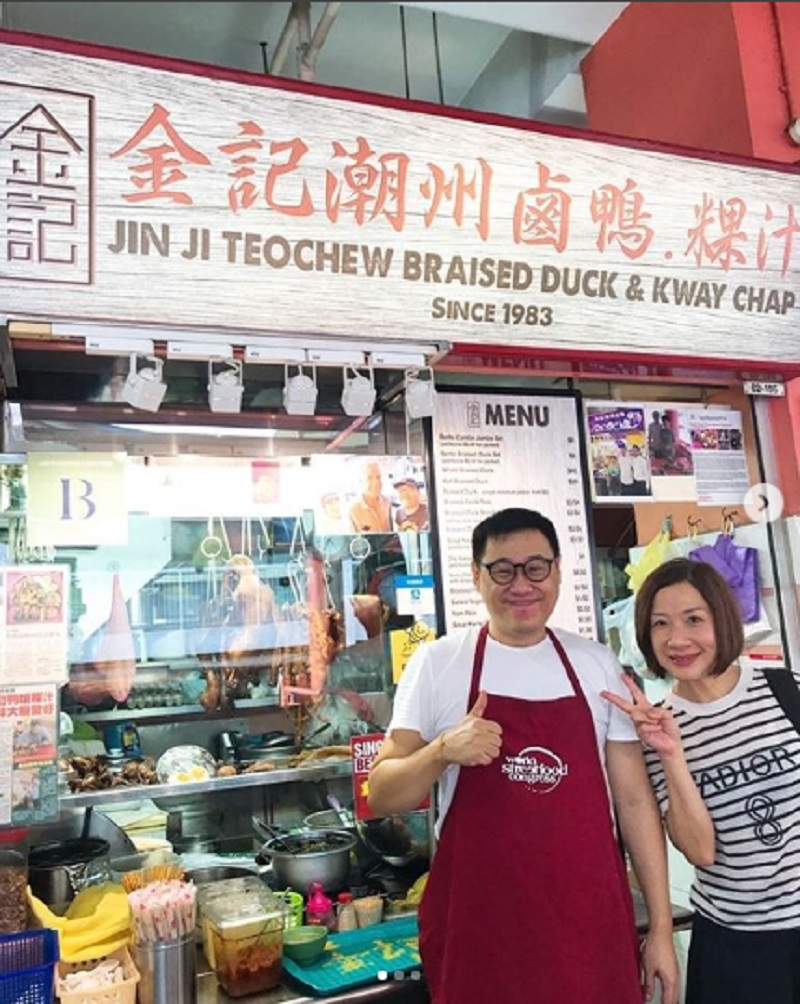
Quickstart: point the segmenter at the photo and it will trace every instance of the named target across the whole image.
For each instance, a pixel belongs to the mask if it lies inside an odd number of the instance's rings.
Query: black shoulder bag
[[[800,735],[800,691],[797,680],[792,672],[786,669],[765,670],[764,675],[772,692],[786,716]]]

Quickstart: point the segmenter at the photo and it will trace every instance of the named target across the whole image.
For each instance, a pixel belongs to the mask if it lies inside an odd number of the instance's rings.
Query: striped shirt
[[[763,670],[743,664],[738,683],[730,693],[711,703],[694,703],[671,694],[660,704],[672,710],[680,731],[688,766],[713,820],[716,837],[715,862],[710,868],[697,867],[689,899],[697,912],[719,924],[741,930],[774,930],[800,927],[800,737],[779,706],[768,685]],[[662,814],[668,809],[667,791],[661,761],[655,751],[645,749],[647,767]]]

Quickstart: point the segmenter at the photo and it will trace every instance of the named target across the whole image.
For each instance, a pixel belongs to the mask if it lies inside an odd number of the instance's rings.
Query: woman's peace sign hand
[[[622,674],[622,680],[631,695],[631,700],[627,700],[610,691],[602,691],[601,696],[628,715],[635,727],[641,742],[650,747],[664,757],[671,757],[681,750],[680,732],[675,722],[671,711],[651,705],[632,677],[627,674]]]

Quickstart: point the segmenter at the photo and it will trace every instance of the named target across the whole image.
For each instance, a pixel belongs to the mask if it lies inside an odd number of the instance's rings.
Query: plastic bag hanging
[[[689,555],[690,560],[704,562],[715,568],[722,576],[731,588],[738,602],[744,624],[758,620],[760,614],[758,564],[758,554],[755,548],[740,546],[735,544],[731,535],[727,533],[720,533],[713,545],[705,545],[695,549]]]
[[[635,594],[650,573],[672,557],[672,550],[670,532],[666,529],[662,529],[647,545],[637,559],[626,566],[625,572],[629,579],[630,587]]]
[[[640,674],[647,673],[647,664],[637,644],[635,632],[635,598],[631,596],[617,600],[605,607],[602,614],[604,630],[607,640],[612,641],[612,631],[616,632],[617,644],[617,658],[622,665],[632,668],[636,672]]]

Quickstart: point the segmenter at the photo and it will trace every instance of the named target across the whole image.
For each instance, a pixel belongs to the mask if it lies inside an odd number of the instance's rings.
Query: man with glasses
[[[641,1004],[643,998],[630,891],[616,837],[609,793],[617,810],[622,833],[648,907],[651,929],[640,961],[647,1000],[660,980],[663,1004],[677,1001],[677,965],[672,944],[664,836],[636,735],[625,718],[599,696],[603,689],[621,693],[620,666],[605,646],[547,625],[559,596],[562,563],[554,523],[538,512],[514,507],[494,513],[472,531],[473,579],[488,612],[488,624],[451,634],[416,650],[397,689],[392,722],[370,775],[369,800],[373,812],[382,815],[414,809],[436,782],[439,794],[438,845],[420,912],[420,951],[433,1004]]]

